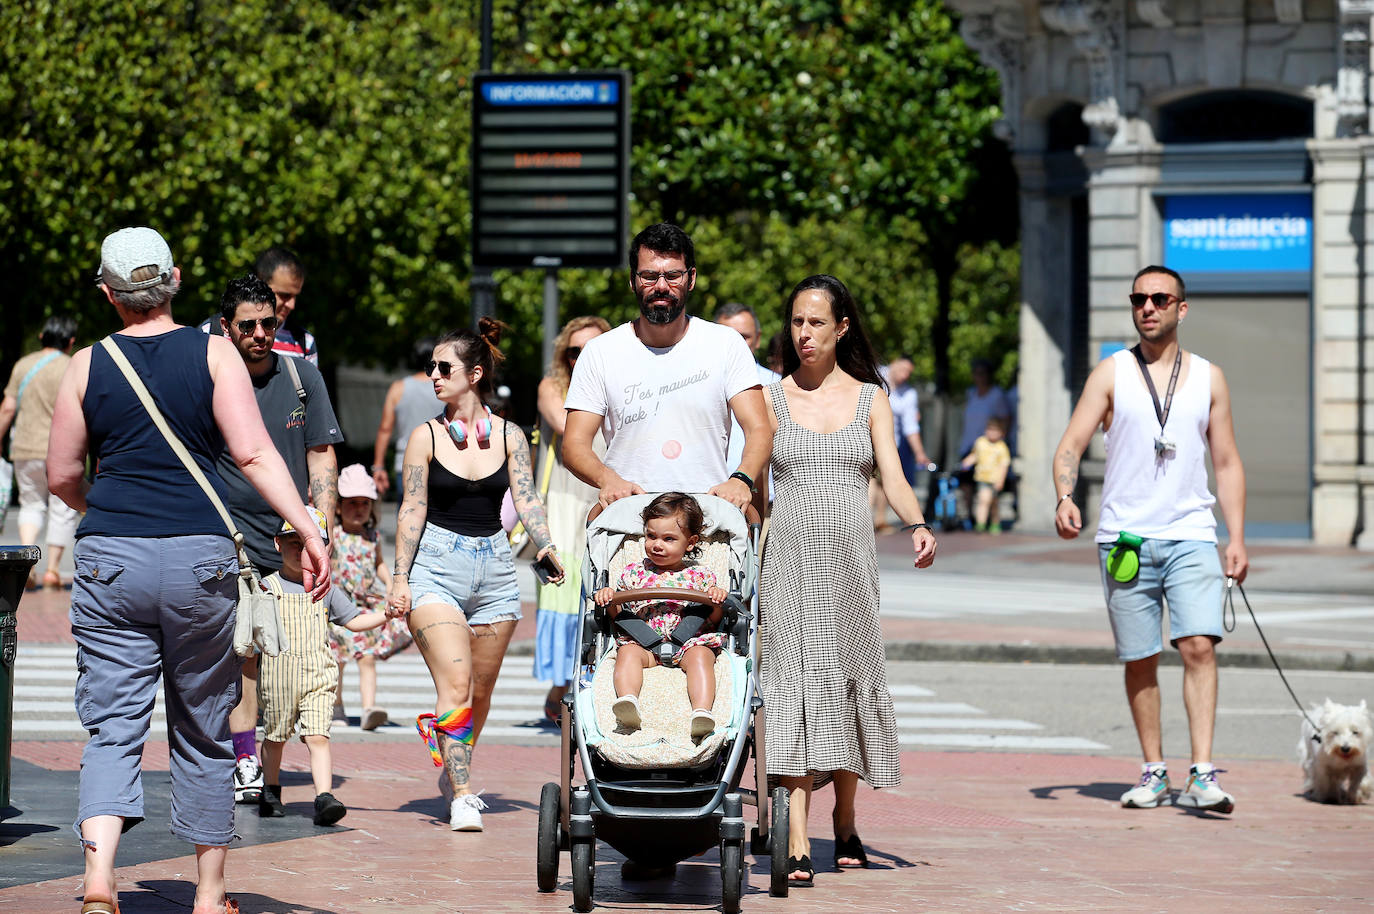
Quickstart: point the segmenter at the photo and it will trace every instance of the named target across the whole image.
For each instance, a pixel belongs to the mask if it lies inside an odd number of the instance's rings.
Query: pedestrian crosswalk
[[[1021,751],[1102,751],[1109,747],[1082,737],[1053,735],[1039,722],[995,716],[977,706],[938,695],[928,687],[907,683],[893,683],[890,688],[897,717],[900,743],[905,748],[997,749]],[[76,676],[74,645],[22,644],[16,657],[13,725],[16,739],[84,737],[84,732],[74,712],[73,697]],[[548,685],[530,678],[528,657],[512,656],[507,658],[494,693],[492,708],[482,738],[487,742],[556,745],[559,741],[558,730],[541,723],[543,699]],[[388,711],[392,724],[366,736],[413,738],[416,715],[434,712],[434,686],[419,652],[409,650],[378,664],[378,705]],[[359,711],[357,667],[351,663],[344,668],[344,702],[357,722]],[[161,693],[151,723],[154,735],[166,727]],[[362,733],[355,724],[335,726],[335,734]]]

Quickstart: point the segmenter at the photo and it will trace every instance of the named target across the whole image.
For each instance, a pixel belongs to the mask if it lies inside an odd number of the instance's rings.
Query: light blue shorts
[[[1118,583],[1106,570],[1106,560],[1113,543],[1098,544],[1105,598],[1115,640],[1117,658],[1122,661],[1139,660],[1162,652],[1162,615],[1166,600],[1169,613],[1170,644],[1176,646],[1179,639],[1204,634],[1216,643],[1222,641],[1222,606],[1224,581],[1216,544],[1211,542],[1146,539],[1140,549],[1140,569],[1135,580],[1127,584]]]
[[[503,531],[484,537],[464,536],[427,523],[409,576],[413,607],[434,603],[442,603],[455,607],[464,614],[469,626],[521,619],[519,587],[508,539]]]

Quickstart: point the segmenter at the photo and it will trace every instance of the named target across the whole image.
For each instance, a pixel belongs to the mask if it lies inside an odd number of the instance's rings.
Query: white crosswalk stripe
[[[986,711],[964,702],[940,699],[931,688],[900,682],[891,687],[901,743],[905,747],[1002,749],[1025,751],[1100,751],[1108,747],[1083,738],[1034,734],[1044,727],[1032,721],[988,716]],[[22,644],[16,657],[13,726],[17,738],[78,738],[85,735],[73,707],[76,670],[74,645]],[[509,657],[499,678],[483,739],[498,743],[514,741],[538,745],[556,745],[560,739],[555,729],[538,725],[547,686],[528,676],[528,657]],[[377,735],[412,738],[415,716],[434,711],[434,687],[421,657],[412,649],[378,664],[378,706],[386,708],[393,725],[379,730]],[[344,701],[356,721],[359,713],[357,667],[351,663],[344,668]],[[152,719],[154,733],[166,726],[161,693]],[[360,733],[358,726],[335,724],[335,733]]]

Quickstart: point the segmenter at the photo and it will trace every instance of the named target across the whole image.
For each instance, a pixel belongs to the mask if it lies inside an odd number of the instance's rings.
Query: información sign
[[[477,267],[576,267],[623,268],[629,234],[629,74],[623,70],[563,74],[476,74],[473,98],[472,192],[473,208],[473,265]]]

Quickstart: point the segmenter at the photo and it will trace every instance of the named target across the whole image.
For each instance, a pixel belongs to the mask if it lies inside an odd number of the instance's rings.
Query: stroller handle
[[[714,605],[707,595],[699,591],[683,588],[646,588],[630,590],[617,591],[606,606],[618,606],[625,603],[649,600],[674,600],[682,602],[697,603],[708,605]]]
[[[742,512],[748,525],[755,527],[759,526],[761,522],[759,513],[753,504],[749,504]],[[589,511],[585,522],[589,525],[605,510],[606,506],[597,501]]]

